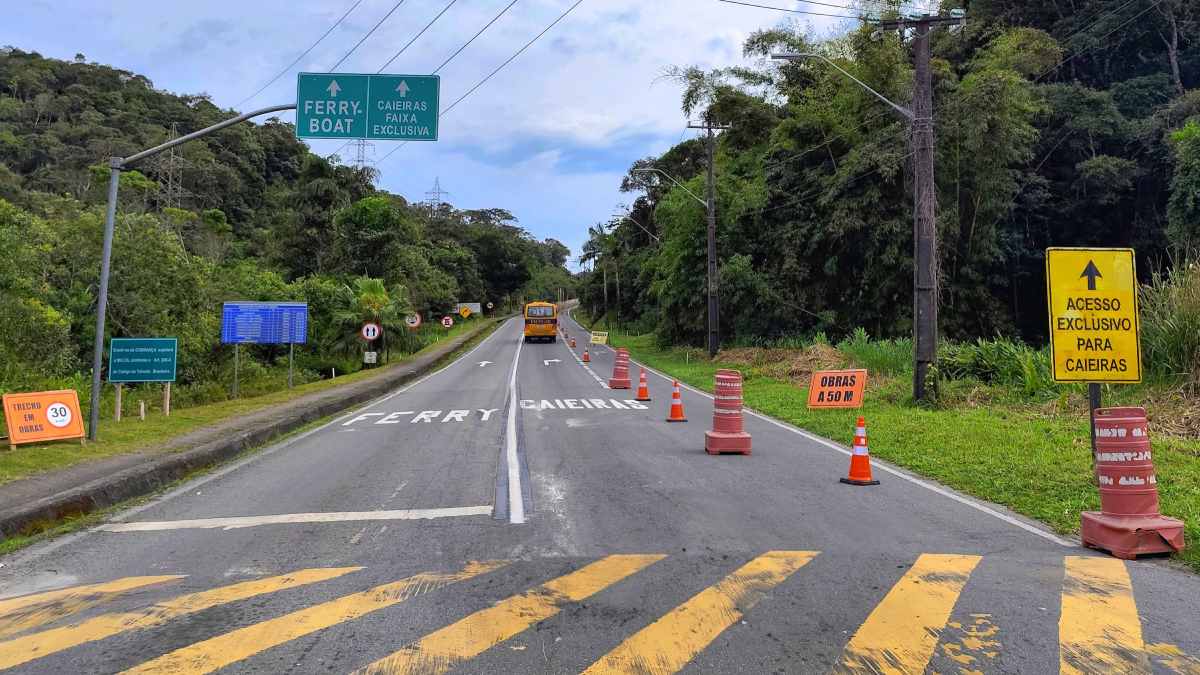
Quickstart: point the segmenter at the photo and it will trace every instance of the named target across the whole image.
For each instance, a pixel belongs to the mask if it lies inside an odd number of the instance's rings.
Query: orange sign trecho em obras
[[[841,370],[819,371],[813,373],[807,402],[808,408],[858,408],[862,407],[868,372],[864,369],[854,369],[852,370]]]
[[[78,396],[75,390],[54,391],[4,394],[2,398],[10,446],[30,443],[79,438],[83,439],[84,431]]]

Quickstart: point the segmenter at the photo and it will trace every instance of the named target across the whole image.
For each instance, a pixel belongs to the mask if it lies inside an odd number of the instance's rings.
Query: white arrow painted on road
[[[332,80],[327,89],[327,90],[331,96],[336,98],[341,90],[341,88],[336,81],[337,80]]]
[[[562,361],[559,359],[547,359],[549,360],[544,360],[544,366],[548,366],[552,363],[559,363]]]
[[[483,361],[479,362],[479,367],[485,367],[488,365],[492,364],[493,362],[484,360],[486,361]]]
[[[406,98],[408,92],[410,88],[406,81],[402,80],[394,91],[398,92],[401,98]]]

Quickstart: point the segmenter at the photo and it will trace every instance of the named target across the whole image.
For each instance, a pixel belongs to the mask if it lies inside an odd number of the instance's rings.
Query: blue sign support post
[[[289,366],[288,383],[291,388],[293,381],[294,344],[306,344],[307,334],[308,312],[307,302],[252,302],[224,302],[222,317],[221,339],[223,344],[235,344],[233,396],[238,398],[238,377],[240,354],[240,344],[289,344]]]

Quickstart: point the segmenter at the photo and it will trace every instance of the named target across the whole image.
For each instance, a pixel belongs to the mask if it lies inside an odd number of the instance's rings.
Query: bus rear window
[[[526,317],[554,317],[554,307],[548,306],[531,306],[526,308]]]

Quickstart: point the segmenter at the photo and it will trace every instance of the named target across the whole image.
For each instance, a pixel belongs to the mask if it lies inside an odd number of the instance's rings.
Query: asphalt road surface
[[[0,667],[29,673],[198,672],[318,673],[757,673],[892,672],[907,673],[1200,672],[1200,578],[1159,561],[1122,562],[1081,548],[1000,510],[875,464],[878,487],[841,485],[849,463],[843,448],[764,418],[747,416],[753,455],[708,456],[702,449],[714,406],[710,397],[684,389],[685,424],[667,424],[670,381],[650,374],[651,403],[633,402],[634,392],[607,389],[614,354],[596,347],[590,369],[578,361],[585,344],[522,344],[520,322],[514,319],[449,367],[355,412],[191,483],[94,528],[0,559]],[[580,338],[584,330],[567,320],[567,331]]]

